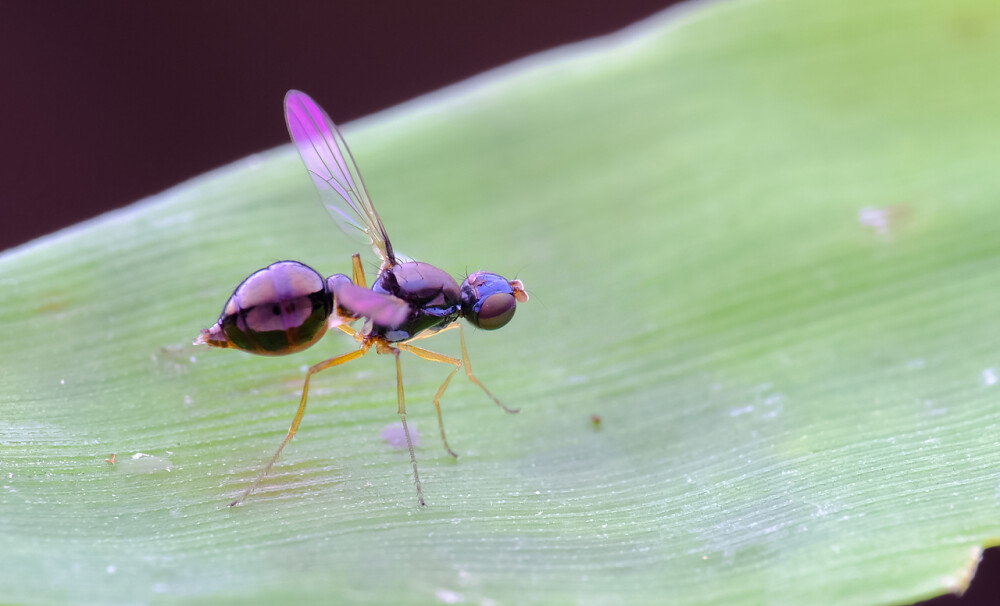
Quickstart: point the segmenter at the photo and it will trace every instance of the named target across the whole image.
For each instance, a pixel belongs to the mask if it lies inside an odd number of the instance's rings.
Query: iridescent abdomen
[[[332,302],[323,277],[310,267],[296,261],[280,261],[252,274],[238,286],[227,303],[217,324],[208,331],[207,341],[218,341],[224,336],[221,346],[236,348],[247,352],[264,355],[283,355],[300,351],[310,346],[323,336],[327,328],[327,320],[331,312]]]

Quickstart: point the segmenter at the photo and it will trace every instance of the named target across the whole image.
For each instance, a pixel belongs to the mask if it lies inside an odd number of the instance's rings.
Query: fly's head
[[[488,330],[494,330],[505,326],[515,314],[517,303],[528,302],[528,296],[520,280],[508,280],[500,275],[480,271],[469,275],[460,286],[462,316],[477,327]]]

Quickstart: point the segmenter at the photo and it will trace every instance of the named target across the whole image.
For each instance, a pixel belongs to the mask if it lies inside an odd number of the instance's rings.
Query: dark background
[[[674,0],[619,0],[598,5],[565,0],[508,0],[502,3],[436,0],[429,2],[342,3],[338,2],[173,2],[164,6],[135,2],[78,3],[6,2],[0,5],[0,132],[1,250],[147,196],[226,163],[288,141],[280,107],[286,89],[301,88],[320,100],[338,122],[346,122],[542,50],[615,31],[673,4]],[[968,595],[961,599],[949,596],[925,602],[921,606],[1000,605],[1000,557],[990,549]]]
[[[435,0],[427,2],[80,2],[0,2],[0,120],[2,220],[0,224],[0,250],[155,193],[224,164],[288,141],[281,110],[285,90],[302,88],[321,102],[338,122],[346,122],[542,50],[618,30],[674,3],[666,0],[621,0],[601,6],[587,6],[568,0],[482,2]]]

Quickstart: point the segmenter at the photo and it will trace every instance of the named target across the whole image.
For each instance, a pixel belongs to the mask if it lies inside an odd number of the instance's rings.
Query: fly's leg
[[[453,364],[457,367],[464,366],[468,378],[477,385],[500,407],[508,413],[518,413],[520,409],[511,409],[503,404],[473,375],[464,338],[464,329],[461,323],[455,322],[442,329],[429,335],[422,334],[408,340],[407,343],[424,338],[437,335],[455,328],[459,328],[462,354],[461,362],[454,358],[412,346],[403,348],[427,360]],[[438,396],[442,395],[452,377],[451,374],[439,390]],[[398,344],[400,348],[404,344]]]
[[[405,403],[400,361],[399,356],[400,350],[395,347],[380,344],[378,353],[392,353],[395,358],[397,381],[398,412],[404,432],[413,470],[418,499],[420,506],[426,506],[422,492],[422,488],[418,472],[414,449],[406,421],[405,414]]]
[[[353,275],[353,281],[356,285],[367,288],[365,273],[359,254],[355,253],[352,257]]]
[[[303,417],[306,405],[309,386],[311,376],[325,369],[345,363],[361,357],[371,348],[370,344],[364,344],[360,349],[319,363],[311,367],[308,371],[304,382],[303,391],[298,409],[286,437],[264,469],[253,482],[230,506],[234,506],[246,499],[269,473],[283,449],[296,433]]]
[[[456,323],[449,326],[435,334],[451,329],[456,326],[459,328],[461,337],[462,360],[405,343],[397,343],[396,346],[401,349],[412,353],[425,360],[454,365],[453,369],[446,378],[436,393],[433,401],[437,414],[442,441],[447,451],[454,457],[458,456],[448,444],[444,429],[440,401],[451,380],[460,368],[464,367],[470,380],[477,385],[499,406],[508,413],[517,413],[520,409],[511,409],[502,404],[472,373],[465,343],[463,330],[461,324]]]
[[[407,343],[411,343],[414,341],[433,337],[456,328],[461,328],[461,324],[456,321],[438,330],[426,330],[411,338],[404,341]]]
[[[464,335],[464,330],[461,324],[458,324],[459,328],[462,356],[462,360],[468,379],[477,385],[500,407],[507,413],[518,413],[520,409],[513,409],[509,408],[500,402],[473,374],[467,351]]]
[[[410,345],[398,343],[396,347],[414,354],[426,360],[437,362],[452,364],[454,367],[436,393],[433,401],[438,418],[441,437],[444,446],[450,455],[456,458],[459,456],[452,449],[447,441],[443,424],[440,400],[447,387],[454,376],[462,365],[460,360]]]

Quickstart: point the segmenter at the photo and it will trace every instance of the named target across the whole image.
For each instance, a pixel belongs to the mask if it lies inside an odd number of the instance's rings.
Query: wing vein
[[[326,209],[342,229],[350,235],[359,232],[364,235],[382,262],[383,269],[396,263],[389,239],[381,220],[369,198],[366,186],[351,152],[338,128],[321,107],[305,94],[294,90],[286,94],[285,105],[286,122],[291,137]]]

